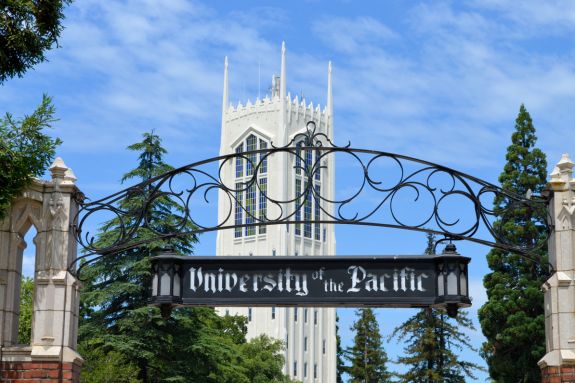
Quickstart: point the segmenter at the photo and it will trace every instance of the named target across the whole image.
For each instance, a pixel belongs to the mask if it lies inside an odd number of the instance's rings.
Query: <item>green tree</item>
[[[62,142],[58,139],[53,139],[41,131],[45,128],[49,128],[55,120],[54,116],[55,110],[50,97],[44,94],[41,104],[33,113],[22,118],[15,118],[8,112],[0,121],[0,219],[4,218],[12,200],[21,194],[32,181],[33,177],[40,177],[54,158],[56,147]]]
[[[138,367],[125,359],[121,353],[114,351],[110,351],[106,353],[101,349],[96,349],[84,348],[80,343],[78,351],[87,362],[82,366],[81,375],[81,383],[139,383],[142,381],[137,378],[138,372]]]
[[[390,375],[387,369],[386,364],[388,360],[387,355],[382,346],[382,339],[379,330],[379,326],[372,309],[368,308],[356,310],[357,319],[354,323],[351,329],[355,331],[354,344],[346,349],[346,359],[352,364],[346,367],[346,371],[349,375],[352,383],[382,383],[390,381]]]
[[[212,308],[177,308],[167,320],[162,318],[158,309],[147,305],[148,287],[151,283],[150,257],[152,250],[168,244],[181,254],[191,254],[197,239],[194,235],[169,241],[154,241],[141,247],[107,255],[86,266],[82,272],[85,283],[81,301],[80,346],[87,354],[85,369],[92,382],[106,382],[107,375],[97,372],[107,359],[112,361],[108,367],[112,369],[125,365],[127,369],[134,369],[136,378],[143,383],[160,381],[183,382],[251,382],[250,377],[261,379],[271,382],[283,382],[285,378],[281,372],[283,357],[278,355],[280,344],[262,339],[247,344],[245,340],[245,319],[240,317],[219,317]],[[123,182],[129,180],[146,181],[171,169],[163,160],[165,151],[158,136],[152,133],[146,133],[142,142],[129,146],[130,150],[139,152],[139,166],[122,177]],[[161,232],[178,219],[180,213],[178,205],[167,196],[155,199],[150,220],[152,227]],[[96,241],[98,246],[112,244],[121,229],[119,218],[113,218],[100,228]],[[119,203],[122,210],[138,212],[143,202],[142,194],[135,194]],[[154,235],[148,226],[137,230],[134,240],[151,239]],[[151,187],[144,187],[143,194],[147,193]],[[264,361],[269,365],[262,369]]]
[[[262,335],[240,345],[240,358],[242,359],[239,363],[245,370],[246,382],[253,383],[286,382],[291,382],[289,378],[283,376],[283,372],[284,358],[282,354],[284,345],[281,341],[273,339],[265,335]],[[232,378],[230,382],[237,381]]]
[[[8,0],[0,2],[0,85],[8,78],[16,76],[21,77],[28,69],[45,60],[45,51],[49,50],[57,42],[63,28],[61,24],[64,17],[63,8],[72,0]]]
[[[444,311],[428,308],[420,310],[413,316],[399,326],[395,328],[390,338],[396,337],[400,341],[407,341],[404,350],[404,356],[399,357],[397,362],[409,366],[405,373],[397,374],[401,382],[430,383],[456,383],[465,382],[465,377],[475,378],[473,371],[483,369],[476,364],[460,360],[457,354],[465,348],[477,351],[471,346],[469,337],[463,333],[460,329],[476,330],[466,312],[460,311],[457,318],[449,318]],[[428,233],[425,254],[430,255],[434,254],[435,235]]]
[[[544,249],[538,251],[536,260],[532,261],[513,253],[498,249],[492,249],[487,256],[488,265],[492,271],[483,278],[488,300],[479,310],[479,318],[483,333],[487,339],[482,348],[482,353],[488,364],[490,376],[498,383],[513,382],[540,382],[540,371],[537,362],[545,353],[544,310],[541,287],[547,276],[547,255]],[[522,196],[529,192],[540,193],[545,189],[547,175],[546,170],[547,165],[544,153],[534,147],[536,142],[535,130],[530,116],[525,107],[521,105],[512,136],[512,144],[508,147],[506,157],[507,162],[499,178],[502,189],[506,192]],[[498,195],[494,201],[494,211],[498,218],[494,226],[503,236],[518,245],[531,246],[542,242],[544,235],[545,209],[533,210],[522,207],[514,207],[505,212],[510,203],[505,196]]]
[[[336,370],[337,378],[336,383],[343,383],[343,375],[345,372],[345,367],[343,357],[344,359],[344,351],[341,344],[341,338],[339,334],[339,317],[340,316],[336,315]]]
[[[21,281],[20,294],[20,311],[18,333],[18,344],[30,344],[31,340],[31,332],[33,308],[33,304],[34,282],[32,278],[27,277],[23,277]]]
[[[462,332],[462,328],[474,331],[474,327],[466,312],[459,312],[457,318],[450,318],[441,310],[427,308],[421,310],[395,329],[392,335],[401,341],[406,340],[407,344],[404,350],[404,356],[398,357],[398,363],[407,365],[409,369],[404,374],[398,374],[401,382],[430,383],[464,383],[467,377],[475,379],[474,371],[483,369],[475,363],[460,360],[459,352],[466,348],[476,351],[471,345],[469,337]]]

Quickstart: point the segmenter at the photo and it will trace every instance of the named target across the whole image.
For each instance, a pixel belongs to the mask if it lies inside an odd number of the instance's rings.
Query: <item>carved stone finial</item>
[[[575,164],[570,160],[569,154],[565,153],[564,153],[561,158],[557,165],[561,173],[569,172],[571,173],[573,168]]]
[[[62,183],[74,185],[77,179],[77,178],[71,168],[68,168],[65,173],[64,178],[64,182]]]
[[[560,181],[561,179],[560,170],[556,165],[551,173],[550,172],[550,177],[551,181]]]
[[[49,168],[50,171],[52,175],[52,180],[54,181],[58,179],[58,180],[62,180],[65,178],[65,174],[68,169],[69,169],[64,162],[61,157],[57,157],[53,162]]]

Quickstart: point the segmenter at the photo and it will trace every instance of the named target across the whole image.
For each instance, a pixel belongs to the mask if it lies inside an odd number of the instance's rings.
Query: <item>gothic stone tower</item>
[[[248,100],[247,105],[229,106],[228,95],[228,68],[227,57],[225,63],[220,155],[267,148],[273,143],[276,147],[286,145],[296,134],[305,132],[307,121],[314,121],[319,132],[325,133],[329,138],[333,138],[331,68],[331,62],[328,68],[328,81],[327,104],[324,110],[286,94],[286,65],[285,44],[282,44],[281,75],[273,79],[271,99],[267,97],[252,104]],[[248,317],[248,338],[264,334],[285,342],[285,373],[304,382],[326,382],[331,383],[336,381],[336,313],[334,308],[305,308],[268,307],[264,308],[219,308],[220,314],[238,314]],[[278,256],[335,255],[335,239],[333,225],[307,223],[300,224],[237,228],[217,232],[217,255],[271,255]],[[286,201],[294,198],[297,190],[304,190],[306,180],[299,170],[294,169],[294,159],[284,154],[268,157],[266,166],[261,168],[258,177],[259,189],[255,185],[236,195],[244,207],[254,209],[252,216],[264,216],[268,209],[273,209],[261,194],[267,192],[268,196]],[[240,159],[223,167],[222,179],[226,185],[237,185],[253,176],[253,168],[247,160]],[[314,188],[325,198],[333,200],[334,190],[334,164],[332,159],[326,163],[320,174],[314,176]],[[304,205],[301,212],[295,213],[294,219],[321,218],[322,210],[314,202]],[[219,222],[225,220],[230,207],[228,198],[220,191],[219,202]],[[247,224],[252,218],[235,205],[232,218],[235,224]],[[306,161],[310,161],[316,153],[302,153]],[[254,163],[260,160],[253,158]]]

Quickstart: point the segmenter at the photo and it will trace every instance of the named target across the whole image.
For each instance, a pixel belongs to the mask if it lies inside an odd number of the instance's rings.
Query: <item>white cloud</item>
[[[397,36],[393,31],[384,24],[377,20],[371,17],[358,17],[352,18],[329,16],[324,16],[317,21],[313,26],[314,33],[329,46],[333,49],[339,51],[349,54],[363,54],[362,49],[366,44],[373,45],[378,45],[383,44],[387,40],[396,38]]]

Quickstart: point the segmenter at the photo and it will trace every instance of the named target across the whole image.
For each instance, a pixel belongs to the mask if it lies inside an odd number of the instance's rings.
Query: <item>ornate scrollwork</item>
[[[506,209],[497,211],[499,217],[518,208],[541,212],[546,210],[546,201],[543,197],[531,198],[511,194],[492,184],[449,168],[418,159],[392,153],[352,148],[350,144],[338,147],[323,133],[316,131],[314,122],[308,122],[306,132],[297,135],[286,145],[251,151],[220,156],[184,166],[96,201],[86,202],[79,198],[80,207],[77,219],[76,234],[79,244],[90,254],[107,254],[138,246],[151,240],[134,240],[136,231],[144,226],[156,234],[154,240],[175,238],[204,232],[250,226],[314,223],[364,225],[406,229],[438,234],[449,240],[467,240],[529,256],[544,242],[516,243],[494,224],[496,212],[492,209],[494,197],[505,202]],[[262,191],[258,176],[264,163],[281,156],[305,181],[301,192],[286,198],[265,189],[267,208],[265,214],[257,214],[238,195],[253,186]],[[356,166],[357,171],[346,173],[347,178],[356,178],[355,183],[339,185],[339,190],[354,189],[346,195],[331,196],[323,188],[321,193],[314,186],[314,177],[335,162],[335,156],[341,156],[347,168]],[[85,227],[93,227],[92,218],[102,213],[107,220],[114,218],[120,228],[117,237],[105,244],[97,243],[94,237]],[[157,227],[156,222],[158,212],[154,211],[155,200],[167,198],[177,203],[177,219]],[[239,183],[226,184],[224,174],[230,171],[239,157],[253,168],[252,176]],[[305,220],[297,218],[296,212],[311,201],[319,204],[320,216]],[[217,204],[216,192],[224,200],[216,222],[201,223],[207,217],[216,215],[214,208]],[[234,212],[237,207],[250,219],[250,223],[235,224]],[[546,222],[540,222],[545,237],[551,232]],[[315,158],[311,163],[305,155],[312,150]],[[211,207],[208,214],[200,213],[204,207]],[[125,204],[127,199],[138,203]]]

